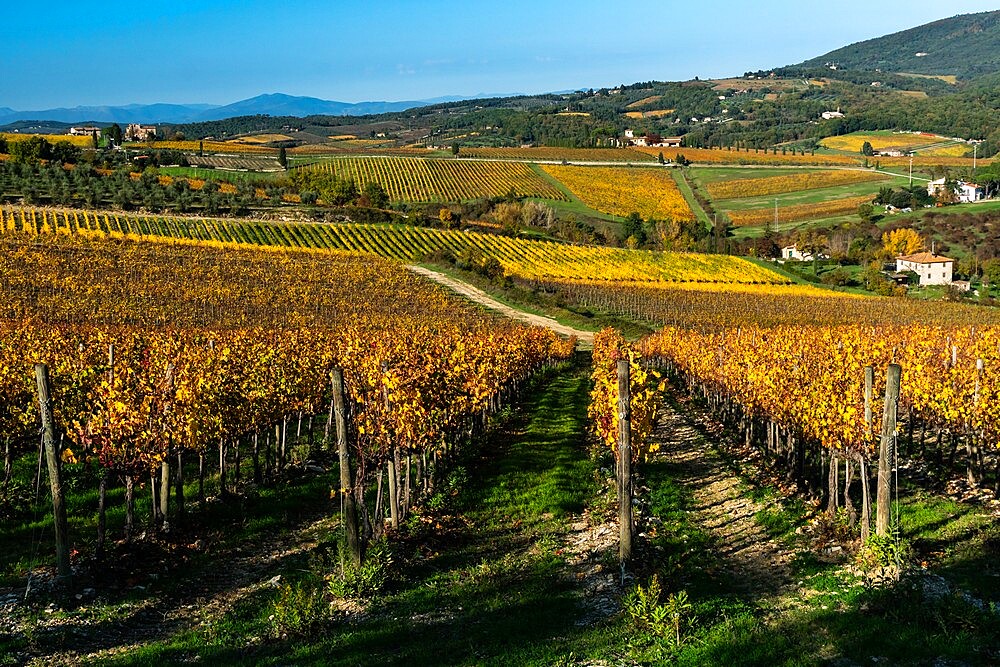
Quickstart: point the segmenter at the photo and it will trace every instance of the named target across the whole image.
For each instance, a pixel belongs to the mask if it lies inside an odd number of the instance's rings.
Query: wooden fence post
[[[340,368],[335,368],[331,374],[333,415],[335,421],[338,452],[339,457],[340,491],[343,504],[343,519],[345,523],[346,539],[354,565],[360,565],[363,555],[357,511],[355,502],[348,448],[346,414],[344,392],[343,373]]]
[[[48,368],[45,364],[38,364],[35,368],[36,379],[43,432],[43,440],[52,497],[56,544],[56,554],[58,577],[65,579],[72,575],[70,564],[67,517],[61,480],[60,457],[56,450],[55,433]]]
[[[872,435],[872,426],[873,414],[872,410],[874,385],[874,368],[870,366],[865,366],[865,391],[864,398],[865,402],[864,413],[866,428],[866,449],[860,453],[859,458],[860,473],[862,488],[861,533],[862,543],[866,542],[870,533],[871,521],[870,476],[867,455],[867,443]]]
[[[889,533],[890,513],[890,494],[891,490],[890,469],[890,448],[895,435],[897,415],[897,407],[900,391],[901,367],[897,364],[890,364],[888,368],[883,417],[878,471],[877,492],[876,531],[877,536],[885,536]]]
[[[620,561],[624,563],[630,559],[632,554],[633,522],[631,470],[631,456],[632,458],[630,420],[631,416],[630,403],[630,363],[628,359],[620,359],[617,366],[619,427],[618,438],[618,481],[620,540]]]
[[[980,444],[977,432],[966,432],[967,458],[967,481],[974,486],[980,482]],[[981,357],[976,360],[976,376],[973,401],[974,410],[978,407],[981,383],[985,367],[984,361]]]

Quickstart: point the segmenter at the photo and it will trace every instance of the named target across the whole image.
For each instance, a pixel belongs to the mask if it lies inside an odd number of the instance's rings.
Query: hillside
[[[885,36],[856,43],[830,52],[802,63],[803,67],[818,67],[835,63],[839,69],[856,70],[876,70],[917,74],[954,76],[960,79],[971,79],[1000,71],[1000,10],[989,12],[955,16]]]

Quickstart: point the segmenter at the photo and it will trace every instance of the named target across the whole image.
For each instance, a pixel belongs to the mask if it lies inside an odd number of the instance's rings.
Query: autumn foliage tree
[[[911,255],[922,251],[926,249],[926,245],[924,240],[916,231],[911,228],[900,228],[883,234],[882,239],[882,253],[885,258],[893,258],[904,255]]]

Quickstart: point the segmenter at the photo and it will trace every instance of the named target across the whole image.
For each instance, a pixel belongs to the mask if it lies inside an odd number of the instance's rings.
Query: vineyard
[[[653,457],[661,444],[650,439],[668,379],[675,393],[705,408],[712,420],[758,454],[791,489],[839,517],[867,543],[874,518],[877,539],[885,539],[891,529],[889,489],[897,483],[889,480],[886,461],[897,456],[964,466],[964,484],[1000,486],[1000,421],[1000,317],[995,310],[956,305],[929,306],[898,299],[876,299],[804,292],[778,286],[745,287],[738,290],[625,288],[552,285],[565,302],[666,324],[665,328],[633,344],[611,329],[595,336],[591,417],[596,435],[613,449],[621,446],[616,389],[623,381],[618,360],[630,360],[631,374],[632,455],[637,462]],[[872,481],[878,469],[878,508],[874,514],[875,495]],[[881,396],[887,396],[883,414]]]
[[[777,153],[767,150],[739,150],[695,148],[686,147],[671,149],[652,147],[634,147],[633,151],[651,156],[657,156],[662,152],[667,159],[674,159],[678,153],[693,163],[722,164],[803,165],[860,166],[863,158],[843,155],[819,154],[815,155],[787,154]]]
[[[284,171],[276,160],[248,157],[218,156],[213,155],[203,156],[192,155],[187,158],[189,164],[194,167],[208,167],[223,170],[252,171]]]
[[[197,472],[199,507],[204,507],[206,458],[213,452],[220,493],[239,492],[242,484],[278,483],[287,468],[330,444],[332,423],[326,421],[324,438],[317,438],[314,421],[334,412],[334,403],[344,399],[354,437],[340,459],[344,503],[361,518],[353,523],[352,545],[382,533],[382,512],[396,527],[417,497],[426,492],[458,443],[536,369],[567,356],[574,345],[545,330],[516,325],[461,304],[387,259],[345,253],[227,248],[53,236],[4,239],[0,276],[6,298],[0,323],[0,430],[9,443],[34,430],[40,417],[34,391],[35,363],[48,364],[64,475],[79,467],[101,469],[101,516],[95,549],[105,548],[104,490],[120,476],[125,489],[124,537],[133,540],[136,482],[151,478],[156,531],[184,518],[183,479]],[[10,483],[11,458],[21,455],[8,445],[5,486]],[[345,396],[335,378],[331,395],[331,371],[342,369]],[[384,498],[381,471],[387,472],[391,494]]]
[[[669,172],[665,169],[649,170],[634,170],[599,167],[580,167],[544,165],[543,169],[566,186],[571,192],[588,206],[599,211],[622,217],[637,213],[644,219],[694,220],[694,215]]]
[[[736,226],[765,226],[774,222],[776,217],[778,223],[792,222],[824,218],[857,213],[860,204],[871,203],[874,195],[866,195],[857,197],[853,197],[822,202],[778,207],[776,212],[774,208],[762,208],[728,211],[727,213],[732,223]]]
[[[879,132],[881,133],[855,133],[824,138],[820,143],[827,148],[853,153],[860,153],[865,142],[869,143],[875,151],[895,149],[905,152],[914,152],[922,156],[962,158],[970,149],[969,145],[949,138],[931,134],[906,132],[896,133]]]
[[[221,154],[244,154],[277,156],[277,149],[250,143],[242,143],[238,141],[213,141],[209,140],[203,141],[186,140],[177,141],[169,140],[167,141],[156,141],[152,147],[159,149],[167,149],[195,153],[202,151]]]
[[[636,147],[630,150],[655,156],[662,152],[666,158],[673,159],[678,153],[691,162],[702,164],[747,164],[797,166],[846,166],[861,167],[866,159],[859,153],[855,155],[824,153],[810,154],[793,153],[782,154],[780,150],[754,149],[736,150],[722,149],[688,148],[667,149],[652,147]],[[917,155],[913,160],[913,166],[961,166],[972,167],[973,158],[940,156],[936,155]],[[877,161],[883,169],[890,166],[898,169],[909,165],[909,157],[881,157],[867,158],[869,163]],[[991,160],[979,160],[979,164],[990,164]]]
[[[843,507],[853,530],[860,523],[862,541],[869,537],[873,498],[869,487],[872,469],[879,468],[877,534],[887,534],[889,504],[882,488],[886,438],[899,438],[899,449],[909,455],[924,455],[931,451],[954,462],[958,449],[963,449],[968,482],[975,485],[990,476],[1000,484],[1000,468],[992,469],[1000,436],[996,412],[1000,395],[1000,328],[843,325],[828,328],[814,325],[759,327],[743,321],[740,327],[714,331],[669,326],[632,347],[611,330],[595,337],[595,390],[590,408],[598,433],[613,444],[616,439],[614,392],[599,390],[614,383],[614,360],[631,358],[637,373],[650,366],[661,369],[685,387],[691,397],[698,397],[724,426],[758,448],[799,492],[825,499],[830,514]],[[882,372],[892,364],[902,368],[897,407],[906,432],[897,431],[896,406],[886,408],[884,418],[873,402],[889,390]],[[656,390],[647,384],[632,396],[632,415],[656,413]],[[651,452],[640,445],[650,433],[652,419],[633,421],[639,461]],[[853,469],[857,465],[861,498],[860,517],[851,500]],[[879,463],[878,433],[882,434],[883,463]]]
[[[331,174],[343,179],[351,178],[361,187],[372,182],[380,184],[394,201],[419,202],[440,201],[445,202],[504,196],[513,190],[517,195],[565,201],[565,195],[539,175],[529,165],[511,162],[480,162],[400,157],[351,157],[327,160],[304,168]]]
[[[560,279],[603,282],[623,281],[640,283],[673,282],[775,283],[788,282],[782,276],[739,258],[730,256],[690,253],[668,253],[560,244],[469,232],[405,226],[347,224],[275,223],[245,220],[170,218],[75,211],[23,209],[0,209],[0,232],[13,233],[76,235],[87,237],[164,237],[184,240],[262,246],[344,250],[369,253],[411,262],[446,250],[458,257],[465,252],[498,259],[507,275],[528,280]]]
[[[592,162],[596,161],[617,162],[652,162],[656,156],[642,154],[626,148],[571,148],[549,147],[514,148],[496,148],[462,147],[460,153],[460,157],[469,157],[506,160],[557,161]]]
[[[40,134],[20,133],[0,133],[0,137],[9,142],[25,141],[35,137],[39,137],[53,144],[63,141],[68,142],[80,148],[91,148],[93,140],[90,135],[49,134],[45,135]]]
[[[826,171],[811,171],[773,177],[736,179],[713,182],[707,185],[707,191],[712,198],[721,199],[756,197],[804,190],[826,188],[865,182],[889,180],[889,176],[875,172],[855,170],[828,170]]]
[[[736,329],[747,324],[760,327],[818,325],[831,327],[852,324],[876,326],[923,324],[945,327],[956,327],[976,325],[1000,326],[1000,311],[967,304],[942,303],[931,306],[923,302],[898,298],[872,297],[835,292],[806,285],[703,284],[695,283],[665,286],[612,284],[586,284],[578,282],[554,281],[545,283],[546,289],[556,293],[567,303],[586,308],[613,313],[666,326],[702,329]]]

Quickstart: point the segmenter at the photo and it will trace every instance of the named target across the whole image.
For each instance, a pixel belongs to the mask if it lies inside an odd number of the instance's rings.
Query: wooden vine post
[[[630,363],[628,359],[620,359],[617,366],[618,384],[618,410],[619,414],[617,483],[619,504],[620,542],[620,561],[624,563],[630,559],[632,554],[633,522],[631,468],[632,450],[631,446],[630,373]]]
[[[861,537],[862,543],[866,542],[870,533],[871,521],[870,476],[868,463],[867,444],[872,437],[874,376],[874,366],[865,366],[865,399],[864,416],[866,427],[865,450],[860,453],[859,458],[860,473],[862,488],[861,531]]]
[[[332,405],[335,422],[340,476],[340,493],[343,504],[343,519],[345,523],[346,539],[353,563],[357,567],[363,559],[363,544],[361,538],[357,510],[355,502],[347,439],[347,429],[343,374],[341,368],[336,368],[331,373]]]
[[[896,429],[898,400],[900,393],[901,367],[897,364],[890,364],[888,368],[880,446],[877,487],[876,532],[877,536],[885,536],[889,533],[890,513],[891,474],[890,463],[891,448]]]
[[[70,563],[67,517],[62,484],[59,454],[56,450],[55,431],[51,398],[48,367],[44,364],[38,364],[35,368],[36,379],[42,425],[42,436],[52,497],[56,544],[56,555],[58,576],[63,579],[69,578],[72,574]]]
[[[971,432],[967,434],[967,481],[974,486],[980,482],[980,473],[979,468],[981,460],[979,433]],[[981,358],[976,359],[976,376],[973,400],[973,405],[974,409],[978,406],[982,380],[985,368],[985,361]]]

